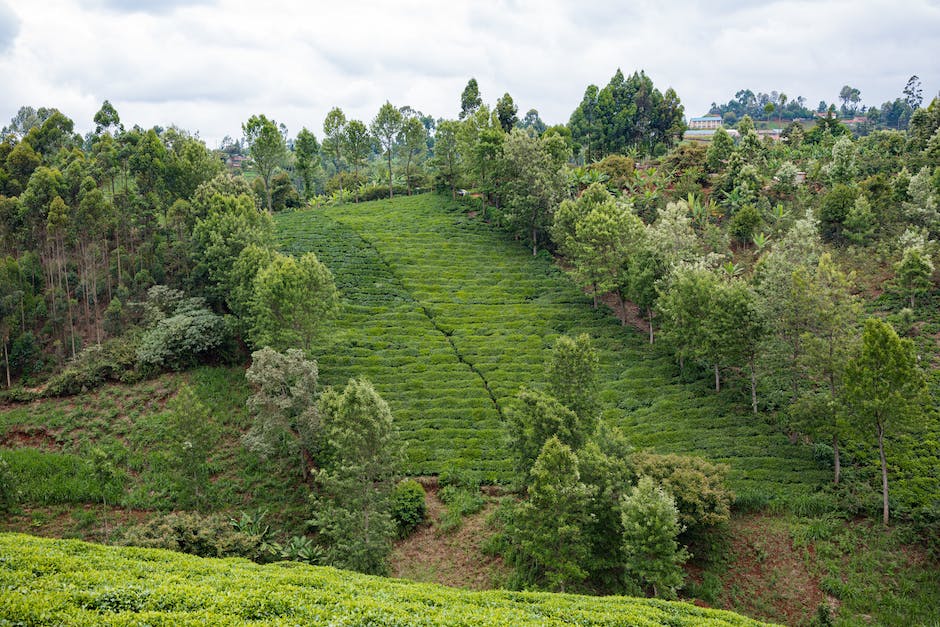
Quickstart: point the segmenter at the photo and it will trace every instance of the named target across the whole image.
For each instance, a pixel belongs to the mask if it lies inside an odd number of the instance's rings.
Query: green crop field
[[[15,625],[248,625],[393,625],[397,626],[526,625],[746,626],[762,624],[726,611],[699,608],[690,604],[623,597],[589,597],[556,594],[462,591],[441,586],[378,578],[291,562],[263,566],[241,559],[205,559],[162,550],[106,547],[69,540],[51,540],[16,534],[0,534],[0,623]]]
[[[481,472],[489,480],[509,479],[502,413],[520,386],[541,386],[547,353],[559,334],[590,333],[601,353],[601,396],[606,418],[622,427],[636,447],[696,454],[731,464],[732,486],[741,493],[757,492],[782,501],[803,497],[824,483],[829,473],[812,459],[809,447],[794,445],[760,419],[748,413],[735,389],[717,395],[708,391],[706,382],[681,383],[670,360],[648,347],[642,334],[623,326],[605,310],[593,311],[589,299],[544,255],[533,257],[527,248],[438,196],[425,195],[279,215],[277,221],[282,250],[296,254],[313,250],[333,271],[345,305],[316,350],[324,382],[338,384],[351,376],[368,376],[389,402],[408,445],[408,471],[413,474],[437,473],[452,464]]]

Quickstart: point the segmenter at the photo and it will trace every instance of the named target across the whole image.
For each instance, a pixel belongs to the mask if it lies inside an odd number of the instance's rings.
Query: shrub
[[[134,382],[141,378],[140,372],[136,370],[136,336],[129,335],[105,341],[103,344],[90,346],[77,355],[64,370],[50,379],[43,393],[47,398],[75,394],[98,387],[107,381]]]
[[[177,370],[198,364],[200,360],[225,342],[228,330],[222,318],[206,308],[204,298],[182,298],[182,293],[157,285],[148,292],[147,314],[154,322],[142,335],[136,354],[138,361],[144,366],[154,368],[168,367]]]
[[[722,464],[714,464],[698,457],[678,455],[662,455],[650,453],[637,453],[633,455],[632,462],[636,476],[649,476],[674,497],[679,514],[679,522],[691,533],[703,528],[725,523],[730,519],[730,505],[734,498],[733,492],[727,487],[726,482],[729,467]]]
[[[454,486],[447,486],[440,489],[438,496],[447,508],[441,519],[440,530],[445,534],[458,529],[462,523],[463,517],[479,512],[485,506],[485,501],[478,488],[472,489]]]
[[[220,515],[202,515],[194,513],[180,512],[161,515],[128,529],[119,543],[125,545],[149,548],[162,548],[205,557],[218,557],[239,556],[257,560],[264,555],[263,547],[266,534],[253,535],[239,529],[229,520]]]
[[[420,484],[412,479],[407,479],[397,484],[393,491],[392,498],[392,510],[393,516],[398,526],[398,532],[401,537],[407,536],[420,524],[424,521],[426,515],[425,490]]]

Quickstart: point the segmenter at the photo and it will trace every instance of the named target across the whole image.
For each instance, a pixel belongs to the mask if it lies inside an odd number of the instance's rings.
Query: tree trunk
[[[6,375],[7,387],[8,389],[12,387],[11,379],[11,375],[9,362],[9,358],[7,346],[7,341],[5,340],[3,344]]]
[[[597,310],[598,306],[597,289],[597,285],[596,281],[592,281],[591,288],[592,286],[593,305],[593,309]],[[532,254],[535,254],[534,249]]]
[[[720,392],[720,374],[719,367],[717,363],[714,364],[715,386],[715,393]]]
[[[839,485],[841,470],[840,455],[838,441],[838,436],[834,433],[832,443],[834,454],[834,485]]]
[[[882,479],[883,497],[883,523],[886,528],[889,523],[889,502],[888,481],[886,463],[886,459],[884,449],[884,424],[880,419],[877,423],[877,430],[880,460],[881,464]]]
[[[537,256],[537,229],[533,225],[532,232],[532,244],[533,256]],[[596,308],[596,303],[595,306]]]
[[[751,397],[752,410],[754,415],[758,415],[757,396],[757,379],[755,366],[753,358],[749,364],[750,368]]]
[[[624,328],[627,324],[626,318],[627,320],[626,300],[623,295],[618,292],[617,294],[619,302],[621,313],[621,323]]]
[[[392,167],[391,158],[392,160],[391,151],[391,142],[388,152],[388,158],[389,180],[389,199],[393,198],[392,173]]]
[[[649,340],[651,345],[655,344],[654,343],[654,332],[652,320],[653,314],[652,309],[648,307],[647,310],[648,319],[649,327]]]

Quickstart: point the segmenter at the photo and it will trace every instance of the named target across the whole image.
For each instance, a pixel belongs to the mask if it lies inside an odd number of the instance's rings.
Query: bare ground
[[[485,556],[481,549],[482,542],[493,533],[486,526],[486,519],[496,507],[495,500],[489,500],[481,512],[464,518],[463,524],[457,530],[444,534],[439,527],[442,514],[447,507],[438,499],[436,485],[427,486],[427,521],[409,537],[397,543],[391,558],[393,576],[416,581],[437,583],[454,587],[476,590],[493,589],[504,577],[508,570],[500,558]]]

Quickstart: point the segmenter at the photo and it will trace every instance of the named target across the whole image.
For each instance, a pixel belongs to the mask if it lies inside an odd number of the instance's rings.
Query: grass
[[[0,534],[0,615],[11,624],[50,625],[245,625],[249,624],[370,625],[562,625],[713,626],[761,624],[733,613],[660,600],[495,591],[469,592],[434,585],[392,580],[288,562],[263,566],[239,559],[205,559],[161,550],[105,547],[69,540],[51,540],[16,534]]]

